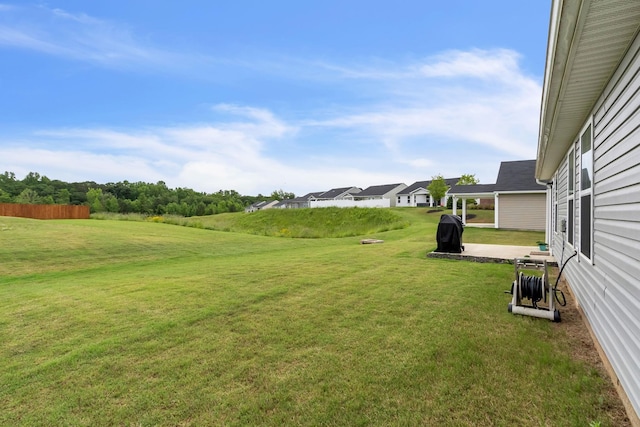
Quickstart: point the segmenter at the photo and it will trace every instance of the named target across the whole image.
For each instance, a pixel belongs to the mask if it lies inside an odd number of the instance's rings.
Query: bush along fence
[[[38,219],[88,219],[90,216],[90,210],[89,206],[79,205],[46,205],[24,204],[0,203],[0,216],[5,216],[20,217]]]

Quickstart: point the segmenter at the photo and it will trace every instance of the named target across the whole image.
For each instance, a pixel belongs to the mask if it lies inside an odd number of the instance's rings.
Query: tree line
[[[257,201],[295,197],[294,193],[288,193],[281,190],[274,191],[269,198],[262,195],[250,196],[240,195],[236,190],[221,190],[215,193],[198,192],[188,188],[168,188],[164,181],[154,183],[120,181],[122,182],[102,184],[91,181],[69,183],[59,180],[52,180],[35,172],[31,172],[23,179],[19,180],[13,172],[4,172],[0,177],[0,203],[55,204],[89,205],[91,212],[136,213],[151,215],[171,214],[185,216],[209,215],[227,212],[237,212]]]

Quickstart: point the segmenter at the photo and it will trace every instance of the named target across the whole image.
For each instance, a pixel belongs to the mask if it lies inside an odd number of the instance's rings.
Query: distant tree
[[[281,189],[274,191],[271,194],[270,198],[276,200],[280,200],[280,201],[288,199],[292,199],[296,197],[294,193],[286,192]]]
[[[441,200],[445,195],[448,189],[448,187],[444,178],[440,173],[439,175],[433,176],[431,182],[427,188],[430,194],[433,198],[435,202],[439,205]]]
[[[98,188],[91,188],[86,192],[87,201],[90,207],[90,211],[93,213],[106,211],[103,203],[103,194],[102,189]]]
[[[9,172],[5,171],[4,174],[0,175],[0,188],[9,194],[13,198],[19,195],[26,187],[22,181],[17,180],[16,176],[14,172]]]
[[[480,181],[475,176],[475,174],[463,174],[460,178],[456,184],[457,185],[474,185],[479,183]]]
[[[60,190],[59,190],[57,194],[55,199],[55,203],[60,204],[70,204],[71,195],[68,189],[64,188]]]
[[[117,198],[110,193],[104,193],[101,201],[104,208],[107,212],[111,212],[115,213],[119,212],[120,208]]]
[[[48,196],[41,197],[38,202],[40,204],[48,204],[52,205],[55,204],[55,200],[54,199],[51,195],[46,195]]]
[[[205,202],[199,201],[195,206],[195,212],[194,212],[196,216],[202,216],[204,215],[206,210],[206,205],[203,203]]]
[[[475,174],[463,174],[458,181],[456,185],[475,185],[479,183],[479,179],[475,178]],[[474,207],[476,204],[476,199],[467,199],[467,207]],[[462,207],[462,200],[459,199],[457,203],[457,207],[460,208]],[[447,206],[448,208],[452,208],[453,203],[452,200],[449,200]]]
[[[24,183],[28,185],[33,185],[37,184],[40,180],[40,174],[36,172],[29,172],[25,178],[23,180]]]
[[[13,200],[12,199],[11,195],[7,192],[0,188],[0,203],[9,203]]]
[[[89,205],[92,212],[103,212],[138,213],[153,215],[173,214],[187,216],[242,211],[245,207],[258,200],[265,200],[264,196],[257,197],[241,195],[236,190],[223,190],[210,194],[186,188],[169,189],[164,181],[153,183],[123,181],[115,183],[100,184],[90,181],[69,183],[58,180],[52,180],[36,172],[30,172],[23,180],[18,180],[13,172],[4,172],[0,177],[0,202],[18,202],[27,203]],[[280,190],[274,193],[278,198],[295,197],[294,193],[288,193]]]
[[[29,188],[25,188],[15,199],[15,203],[30,204],[36,204],[40,202],[40,197],[36,191]]]

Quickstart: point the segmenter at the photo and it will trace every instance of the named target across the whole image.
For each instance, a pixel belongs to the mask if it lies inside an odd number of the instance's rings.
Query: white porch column
[[[462,200],[462,221],[463,225],[466,225],[466,204],[467,200],[468,199],[464,198]]]
[[[457,213],[457,197],[454,196],[453,199],[452,211],[453,215],[456,215]]]

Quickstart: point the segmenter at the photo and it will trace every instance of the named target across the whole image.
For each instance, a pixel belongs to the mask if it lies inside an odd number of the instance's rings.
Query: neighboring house
[[[463,199],[463,221],[466,222],[466,199],[481,199],[494,198],[494,227],[504,229],[515,229],[545,231],[547,225],[546,218],[547,196],[546,186],[538,183],[535,177],[536,160],[525,160],[523,161],[509,161],[501,163],[497,179],[495,184],[457,185],[451,188],[449,192],[454,198],[454,209],[452,213],[456,214],[457,199]]]
[[[260,201],[254,203],[249,206],[245,207],[244,211],[246,212],[244,213],[251,213],[256,211],[260,209],[261,206],[266,204],[268,202],[264,201]]]
[[[448,190],[442,200],[436,202],[428,191],[428,187],[431,183],[432,180],[416,182],[397,193],[396,202],[396,207],[421,207],[446,206],[448,197]],[[457,183],[460,178],[449,178],[444,180],[449,189]]]
[[[551,219],[547,234],[554,256],[558,261],[567,263],[563,274],[591,328],[633,423],[640,424],[640,282],[640,1],[592,0],[561,1],[553,0],[540,119],[536,174],[538,179],[549,183],[551,199],[548,212]],[[575,250],[577,256],[568,260]]]
[[[291,199],[284,200],[282,203],[284,208],[292,209],[301,208],[310,208],[310,201],[324,193],[325,192],[315,192],[309,193],[303,196],[301,196]]]
[[[408,186],[402,182],[397,184],[391,184],[371,186],[355,194],[350,195],[354,201],[376,200],[389,200],[389,206],[395,206],[398,193]]]
[[[350,198],[350,194],[360,193],[361,189],[357,187],[344,187],[342,188],[336,188],[320,193],[322,194],[312,196],[310,200],[341,200],[346,198]]]
[[[274,207],[279,203],[281,203],[277,200],[272,200],[274,201],[263,201],[257,202],[245,208],[245,213],[250,213],[255,212],[259,210],[269,209]]]

